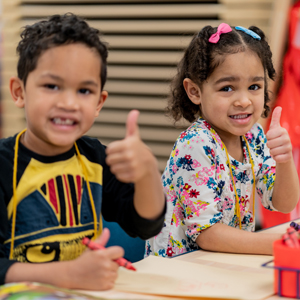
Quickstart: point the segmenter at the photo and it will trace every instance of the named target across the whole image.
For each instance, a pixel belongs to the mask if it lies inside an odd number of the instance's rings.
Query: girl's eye
[[[84,94],[86,95],[91,93],[92,92],[88,89],[82,88],[83,89],[79,89],[79,93]]]
[[[228,86],[224,87],[220,90],[226,92],[231,92],[232,90],[232,88]]]
[[[250,90],[257,90],[261,87],[256,84],[254,84],[250,86],[249,89]]]
[[[52,90],[58,90],[58,86],[54,84],[46,84],[45,87]]]

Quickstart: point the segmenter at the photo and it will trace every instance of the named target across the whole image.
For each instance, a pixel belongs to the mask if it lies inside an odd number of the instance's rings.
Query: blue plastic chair
[[[125,258],[131,262],[136,262],[143,259],[144,258],[145,246],[145,241],[137,237],[138,238],[133,238],[128,235],[119,225],[118,223],[105,221],[103,217],[103,228],[107,227],[110,231],[110,238],[106,246],[113,246],[117,245],[122,247],[123,249],[124,247],[125,253],[124,258]]]

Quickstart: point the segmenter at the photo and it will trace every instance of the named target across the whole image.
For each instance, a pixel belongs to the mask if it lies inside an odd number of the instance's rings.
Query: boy
[[[99,39],[99,31],[88,26],[86,22],[71,14],[61,16],[55,15],[48,19],[26,27],[21,35],[22,39],[17,48],[19,54],[18,77],[11,78],[10,85],[11,95],[16,105],[25,109],[27,129],[16,136],[0,140],[0,162],[2,173],[0,180],[0,283],[27,281],[43,282],[66,288],[95,289],[101,290],[112,288],[117,275],[118,264],[113,261],[123,255],[123,249],[119,247],[112,247],[99,251],[91,251],[81,244],[85,236],[95,239],[100,233],[101,223],[100,211],[107,221],[117,221],[128,234],[146,239],[157,234],[163,225],[165,202],[156,161],[153,155],[139,137],[137,121],[138,111],[133,111],[128,115],[125,140],[111,143],[106,149],[98,140],[82,136],[89,130],[107,98],[107,92],[103,90],[106,78],[106,66],[107,48]],[[109,231],[104,229],[97,242],[105,246],[109,238]],[[31,262],[40,264],[25,264],[21,262]]]

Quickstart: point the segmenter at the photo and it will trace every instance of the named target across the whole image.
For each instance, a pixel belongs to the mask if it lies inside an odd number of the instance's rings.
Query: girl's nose
[[[241,94],[240,94],[238,98],[234,101],[234,105],[236,106],[247,107],[252,103],[248,96],[249,95]]]

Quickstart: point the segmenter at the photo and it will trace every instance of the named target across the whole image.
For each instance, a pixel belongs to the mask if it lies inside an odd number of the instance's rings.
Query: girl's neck
[[[241,137],[237,137],[237,139],[231,139],[230,141],[226,140],[224,142],[223,138],[222,141],[226,147],[229,155],[239,162],[243,162],[244,160],[243,150],[242,146],[242,142]]]
[[[235,135],[227,132],[218,128],[217,128],[210,124],[210,125],[215,131],[218,135],[224,145],[225,145],[229,155],[239,162],[243,162],[244,160],[243,149],[242,144],[242,140],[241,136]]]

